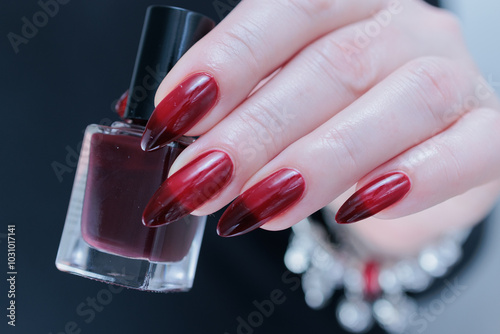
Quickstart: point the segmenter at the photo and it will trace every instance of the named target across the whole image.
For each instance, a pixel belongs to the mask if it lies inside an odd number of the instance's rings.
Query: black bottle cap
[[[123,118],[135,120],[148,120],[154,110],[154,98],[156,91],[162,80],[189,48],[215,27],[215,21],[201,14],[180,8],[167,6],[149,6],[147,11],[129,92],[129,96],[126,109]]]

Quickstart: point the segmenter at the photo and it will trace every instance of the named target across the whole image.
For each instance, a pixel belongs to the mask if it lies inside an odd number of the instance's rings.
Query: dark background
[[[288,231],[274,233],[258,231],[239,238],[223,239],[216,236],[215,227],[217,216],[209,217],[194,286],[190,293],[160,294],[126,290],[113,295],[113,299],[91,318],[77,314],[77,306],[109,290],[107,285],[58,271],[54,264],[72,186],[78,151],[86,125],[116,119],[112,107],[117,98],[128,88],[146,8],[149,4],[167,4],[199,11],[219,21],[222,14],[226,14],[234,0],[219,0],[219,14],[212,1],[180,0],[159,1],[73,0],[59,7],[59,12],[15,53],[7,37],[9,31],[21,35],[22,17],[30,19],[41,9],[36,0],[3,0],[0,4],[0,32],[3,36],[0,45],[0,93],[3,125],[0,133],[2,141],[0,255],[0,279],[6,271],[6,225],[15,224],[17,245],[16,328],[6,326],[7,287],[3,278],[0,290],[0,333],[94,333],[190,333],[237,333],[238,317],[246,318],[256,309],[253,302],[269,299],[272,290],[282,290],[285,299],[254,333],[341,333],[335,320],[334,304],[321,311],[312,311],[304,304],[302,289],[294,290],[295,282],[281,279],[286,271],[282,259],[288,238]],[[68,167],[68,171],[58,177],[53,168],[54,162]]]

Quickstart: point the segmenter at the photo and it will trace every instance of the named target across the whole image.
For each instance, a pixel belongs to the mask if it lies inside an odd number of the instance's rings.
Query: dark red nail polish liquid
[[[144,259],[155,262],[179,262],[188,254],[196,232],[204,219],[200,217],[189,216],[181,223],[155,229],[145,227],[142,223],[142,213],[149,199],[160,186],[168,174],[170,167],[175,159],[186,146],[187,142],[177,142],[149,154],[140,149],[140,138],[132,127],[119,128],[116,126],[111,128],[92,126],[87,130],[90,134],[88,145],[88,169],[81,221],[82,238],[91,246],[111,253],[132,258]]]
[[[65,225],[55,265],[61,270],[103,281],[143,290],[163,292],[188,290],[192,285],[206,218],[189,216],[163,227],[150,228],[142,225],[142,213],[149,200],[165,179],[174,160],[194,139],[183,137],[153,152],[144,152],[141,148],[141,139],[146,123],[154,109],[154,94],[161,80],[183,53],[214,26],[213,21],[202,15],[182,9],[164,6],[151,6],[148,10],[128,98],[120,103],[120,111],[124,121],[115,123],[111,126],[90,125],[86,130]]]

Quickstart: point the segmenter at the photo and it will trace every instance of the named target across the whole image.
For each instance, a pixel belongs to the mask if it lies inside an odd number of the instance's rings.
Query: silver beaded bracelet
[[[360,256],[353,246],[352,237],[339,231],[332,219],[326,219],[326,226],[309,217],[294,226],[284,260],[286,266],[291,272],[302,275],[302,285],[307,305],[314,309],[321,309],[328,304],[336,290],[344,289],[344,296],[337,306],[336,315],[339,322],[345,330],[355,333],[363,333],[369,331],[376,321],[386,332],[397,334],[407,332],[410,322],[408,318],[417,311],[417,303],[406,294],[422,292],[432,284],[434,280],[447,274],[451,267],[459,261],[462,255],[462,246],[470,234],[471,229],[453,232],[421,250],[417,257],[395,260],[366,260],[366,256]],[[332,212],[327,212],[327,216],[333,217]],[[332,234],[339,240],[332,241]]]

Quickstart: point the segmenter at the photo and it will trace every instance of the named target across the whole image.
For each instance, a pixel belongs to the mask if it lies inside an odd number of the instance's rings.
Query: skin
[[[157,104],[187,76],[195,72],[209,72],[216,78],[220,88],[220,97],[215,107],[185,135],[203,136],[181,154],[171,170],[170,175],[207,150],[221,150],[228,153],[235,165],[235,172],[230,183],[221,193],[194,213],[200,215],[210,214],[220,209],[248,188],[280,168],[294,168],[302,174],[306,183],[306,191],[299,203],[261,227],[268,230],[286,229],[325,205],[337,209],[355,189],[388,172],[403,171],[411,178],[412,189],[404,199],[372,218],[347,227],[375,252],[401,256],[415,252],[432,239],[454,229],[475,224],[491,210],[500,191],[500,103],[479,73],[463,41],[458,20],[450,13],[430,6],[419,0],[243,0],[228,17],[189,51],[163,81],[155,96]]]

